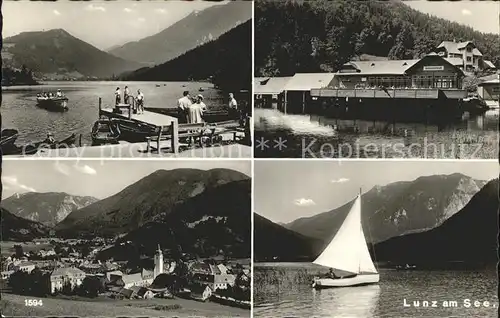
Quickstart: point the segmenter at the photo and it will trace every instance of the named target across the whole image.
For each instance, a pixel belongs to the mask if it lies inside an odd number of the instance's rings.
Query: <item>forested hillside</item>
[[[499,35],[482,33],[460,24],[425,14],[409,7],[402,2],[362,1],[333,1],[320,0],[316,1],[255,1],[255,76],[271,76],[275,75],[290,76],[297,72],[333,71],[352,58],[362,54],[386,56],[392,59],[406,59],[417,58],[427,53],[444,40],[455,41],[470,40],[474,42],[485,58],[491,60],[496,66],[500,66],[500,56]]]

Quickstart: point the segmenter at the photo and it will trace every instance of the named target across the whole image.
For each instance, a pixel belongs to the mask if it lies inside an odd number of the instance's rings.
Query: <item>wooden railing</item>
[[[465,90],[455,89],[440,89],[436,88],[428,89],[416,89],[388,88],[384,90],[379,88],[375,89],[348,89],[323,88],[319,89],[311,89],[311,96],[314,97],[360,98],[400,98],[423,99],[437,99],[441,90],[447,98],[455,99],[464,98],[466,94]]]

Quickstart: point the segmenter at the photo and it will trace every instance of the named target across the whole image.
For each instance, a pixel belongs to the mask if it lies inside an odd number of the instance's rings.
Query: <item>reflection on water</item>
[[[496,292],[497,280],[495,269],[479,271],[407,271],[381,270],[380,284],[376,285],[318,290],[313,289],[310,284],[314,276],[318,274],[318,269],[312,264],[299,263],[292,266],[288,264],[269,264],[263,267],[259,264],[255,264],[254,289],[254,317],[347,317],[352,318],[389,317],[497,317],[498,297]],[[466,299],[490,302],[489,307],[466,308]],[[429,301],[431,307],[405,307],[405,299],[407,304],[413,305],[413,301]],[[457,307],[447,308],[443,306],[443,301],[457,301]],[[432,301],[436,301],[436,307],[432,307]]]
[[[26,87],[9,87],[12,91],[3,91],[3,97],[1,106],[2,114],[2,129],[11,128],[19,130],[19,137],[16,143],[21,145],[31,141],[40,141],[44,139],[48,131],[52,132],[57,140],[67,137],[72,133],[83,134],[82,143],[91,144],[90,132],[93,124],[98,118],[98,97],[102,97],[104,107],[114,103],[114,92],[117,86],[122,89],[127,85],[134,96],[139,88],[145,95],[146,107],[169,108],[176,107],[177,100],[184,90],[188,90],[193,94],[199,94],[199,88],[203,88],[204,101],[209,108],[221,106],[225,103],[221,94],[218,90],[214,89],[212,84],[191,82],[162,82],[160,86],[156,87],[157,82],[49,82],[45,85]],[[69,99],[69,111],[62,113],[47,111],[36,106],[36,94],[41,91],[54,91],[60,88]]]
[[[498,133],[499,114],[498,110],[491,110],[480,116],[470,117],[464,117],[461,121],[444,125],[430,125],[415,123],[406,123],[360,120],[344,120],[315,115],[286,115],[277,110],[265,109],[256,109],[254,123],[256,140],[268,140],[267,148],[256,142],[255,157],[364,157],[407,158],[407,157],[449,159],[482,158],[489,159],[496,158],[498,153]],[[286,140],[285,147],[277,147],[276,139]]]

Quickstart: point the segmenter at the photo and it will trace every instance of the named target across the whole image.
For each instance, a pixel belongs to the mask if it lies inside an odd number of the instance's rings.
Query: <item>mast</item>
[[[365,233],[363,232],[362,223],[362,208],[361,199],[362,189],[360,186],[359,191],[359,195],[358,193],[359,198],[360,212],[360,227],[361,233]],[[358,270],[358,274],[362,273],[361,272],[361,259],[359,258]],[[365,240],[366,242],[366,239]]]

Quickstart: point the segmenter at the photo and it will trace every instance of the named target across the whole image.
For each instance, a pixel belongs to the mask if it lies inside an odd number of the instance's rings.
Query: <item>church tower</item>
[[[155,254],[154,259],[154,265],[155,263],[154,272],[154,278],[163,273],[163,256],[159,243],[158,245],[158,249]]]

